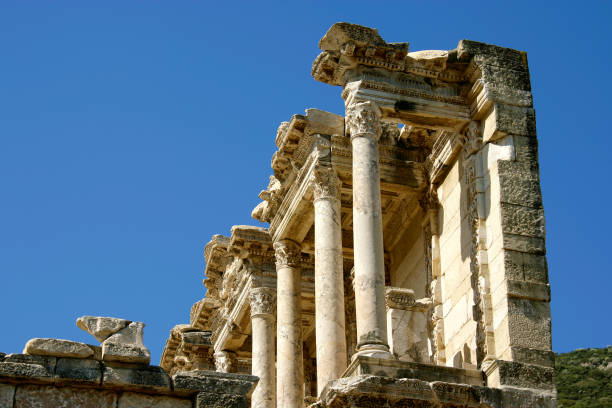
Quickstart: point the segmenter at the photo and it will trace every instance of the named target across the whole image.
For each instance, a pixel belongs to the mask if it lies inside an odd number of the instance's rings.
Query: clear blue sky
[[[318,40],[335,21],[347,21],[378,28],[386,42],[410,42],[411,50],[455,48],[459,40],[465,38],[528,51],[537,119],[544,200],[547,220],[547,247],[552,290],[553,342],[555,351],[612,344],[610,305],[612,274],[610,259],[611,146],[610,9],[607,2],[490,2],[333,2],[268,3],[123,1],[85,2],[1,1],[0,10],[0,352],[19,352],[32,337],[56,337],[96,343],[95,339],[76,327],[74,319],[83,314],[121,317],[146,322],[145,341],[157,364],[169,331],[175,324],[188,322],[190,306],[204,295],[202,249],[214,233],[228,234],[232,225],[257,223],[249,217],[260,190],[267,185],[277,124],[310,107],[343,113],[340,89],[316,82],[310,76],[311,65],[318,52]]]

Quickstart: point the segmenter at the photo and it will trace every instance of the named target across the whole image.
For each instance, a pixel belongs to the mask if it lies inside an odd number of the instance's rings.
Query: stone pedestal
[[[385,298],[384,257],[379,165],[378,140],[381,134],[380,110],[373,102],[350,103],[346,109],[346,126],[351,138],[352,148],[353,194],[354,267],[355,273],[354,284],[357,320],[357,330],[358,354],[386,358],[390,358],[387,336]]]
[[[250,295],[251,318],[252,332],[252,375],[259,377],[259,382],[252,395],[251,406],[254,408],[275,408],[276,398],[275,345],[274,313],[276,304],[276,297],[274,289],[263,287],[252,289]]]
[[[340,378],[347,365],[345,325],[343,267],[340,204],[340,181],[332,167],[322,167],[315,170],[314,189],[315,231],[315,289],[316,323],[317,379],[317,393],[320,394],[326,384],[330,381]]]
[[[301,248],[299,244],[289,239],[284,239],[274,243],[277,273],[277,407],[302,407],[304,398],[303,379],[303,352],[301,314]]]

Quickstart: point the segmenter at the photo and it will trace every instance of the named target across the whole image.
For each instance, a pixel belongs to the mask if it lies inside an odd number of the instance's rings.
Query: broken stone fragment
[[[143,331],[145,324],[141,322],[132,322],[127,326],[106,339],[102,344],[102,361],[116,361],[148,364],[150,361],[150,353],[143,343]]]
[[[98,341],[103,342],[112,335],[129,325],[132,322],[128,320],[110,317],[83,316],[77,319],[76,323],[78,327],[94,336]]]
[[[86,358],[92,356],[95,352],[89,347],[83,343],[60,339],[44,338],[35,338],[28,341],[25,346],[23,353],[33,355],[53,356],[58,357],[67,357]]]

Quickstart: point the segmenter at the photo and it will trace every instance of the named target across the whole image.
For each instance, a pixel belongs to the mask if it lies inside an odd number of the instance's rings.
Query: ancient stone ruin
[[[544,239],[544,218],[540,188],[536,131],[526,53],[462,39],[455,50],[409,52],[409,43],[386,43],[375,29],[337,22],[319,42],[322,51],[312,66],[314,79],[341,88],[346,110],[344,117],[312,108],[279,124],[269,184],[252,216],[270,227],[233,226],[229,236],[215,235],[205,248],[206,297],[192,306],[189,323],[172,328],[160,363],[165,380],[162,391],[138,388],[143,395],[177,400],[162,406],[289,408],[382,407],[555,407],[549,288]],[[49,359],[55,359],[53,388],[69,382],[72,365],[102,367],[88,382],[100,384],[90,392],[115,393],[120,406],[122,397],[113,387],[115,364],[137,364],[121,370],[147,369],[149,354],[142,342],[142,324],[85,317],[78,324],[102,342],[101,349],[54,342],[59,340],[36,339],[27,344],[26,355],[6,356],[0,366],[0,391],[17,395],[23,387],[2,367],[7,364],[29,364],[36,357],[44,370]],[[48,358],[46,349],[61,349],[70,354]],[[210,384],[223,384],[215,396]],[[32,383],[41,381],[42,376],[31,375]],[[131,378],[121,384],[131,390]]]

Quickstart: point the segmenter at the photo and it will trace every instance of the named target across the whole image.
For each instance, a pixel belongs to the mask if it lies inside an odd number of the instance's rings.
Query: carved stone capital
[[[301,266],[301,246],[296,242],[290,239],[283,239],[274,243],[275,254],[276,260],[276,264],[277,268],[289,267],[296,268]]]
[[[316,166],[312,179],[314,194],[314,200],[325,199],[340,199],[340,191],[341,183],[334,169],[327,166]]]
[[[380,108],[373,102],[369,101],[352,103],[346,107],[346,115],[345,120],[346,132],[351,135],[351,139],[358,136],[365,136],[372,137],[376,140],[378,140],[382,133],[381,117],[382,115]]]
[[[237,369],[237,362],[236,353],[231,351],[219,351],[214,353],[215,367],[217,372],[228,373],[235,373]]]
[[[250,297],[251,317],[262,315],[273,315],[276,309],[276,294],[274,289],[265,287],[259,287],[250,290]]]

